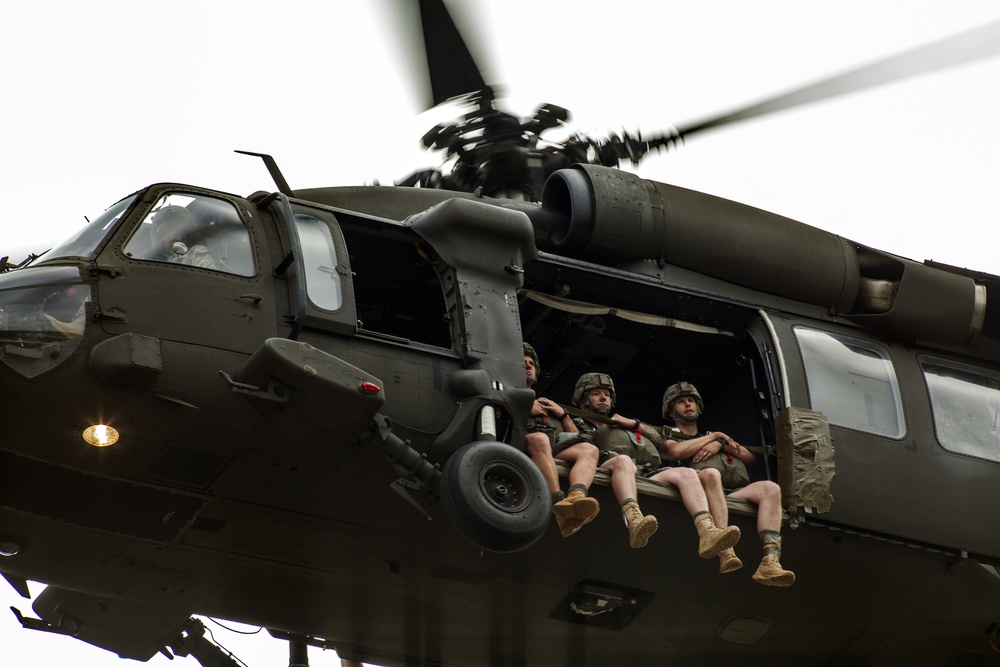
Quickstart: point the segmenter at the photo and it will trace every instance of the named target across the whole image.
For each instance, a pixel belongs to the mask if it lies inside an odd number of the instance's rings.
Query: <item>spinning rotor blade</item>
[[[1000,21],[972,30],[830,78],[731,112],[677,128],[678,134],[683,137],[712,128],[888,83],[914,76],[991,57],[1000,54]]]
[[[447,10],[442,0],[420,0],[419,5],[431,87],[432,107],[458,96],[481,91],[487,87],[479,68],[472,56],[454,21]]]

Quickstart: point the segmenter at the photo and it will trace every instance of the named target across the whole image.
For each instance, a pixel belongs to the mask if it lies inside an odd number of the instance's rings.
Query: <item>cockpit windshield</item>
[[[129,207],[135,199],[135,194],[123,199],[106,210],[101,214],[71,237],[54,247],[42,256],[44,260],[49,260],[62,257],[89,257]]]

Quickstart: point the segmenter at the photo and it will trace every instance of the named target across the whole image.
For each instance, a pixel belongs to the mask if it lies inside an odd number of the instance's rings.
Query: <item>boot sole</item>
[[[572,502],[567,500],[560,501],[552,506],[553,513],[564,518],[591,519],[599,512],[600,506],[596,499],[585,497]]]
[[[560,532],[563,537],[568,537],[575,534],[596,517],[596,513],[585,519],[580,520],[574,519],[564,524],[559,522],[558,517],[557,518],[557,524],[560,528]]]
[[[727,549],[734,546],[739,540],[741,536],[739,528],[735,526],[730,526],[721,530],[720,536],[712,546],[704,551],[699,550],[699,556],[706,559],[714,558]]]
[[[654,516],[645,516],[641,522],[637,530],[633,535],[630,531],[630,546],[633,548],[642,548],[646,546],[650,537],[658,530],[658,523]],[[646,519],[652,519],[648,522]]]
[[[738,558],[734,558],[734,559],[727,561],[724,563],[720,562],[720,566],[719,573],[728,573],[736,571],[743,567],[742,561]]]
[[[755,574],[752,578],[759,583],[766,586],[781,587],[790,587],[795,582],[795,573],[788,571],[787,572],[777,576],[767,578],[759,577]]]
[[[596,499],[588,497],[574,502],[571,507],[574,517],[588,522],[592,520],[596,517],[600,510],[600,506]]]
[[[562,536],[567,537],[574,535],[597,516],[600,510],[599,503],[593,499],[588,498],[560,507],[558,504],[552,507]],[[558,510],[566,510],[561,512]]]

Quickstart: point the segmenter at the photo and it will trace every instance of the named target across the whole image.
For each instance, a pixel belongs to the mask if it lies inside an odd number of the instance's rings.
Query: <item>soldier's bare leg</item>
[[[553,459],[551,446],[548,436],[540,432],[526,433],[525,440],[525,451],[541,472],[551,493],[557,493],[560,489],[557,469]]]
[[[572,463],[569,475],[569,482],[571,486],[580,484],[588,488],[592,484],[598,463],[599,451],[596,446],[588,442],[579,442],[561,451],[555,458]]]

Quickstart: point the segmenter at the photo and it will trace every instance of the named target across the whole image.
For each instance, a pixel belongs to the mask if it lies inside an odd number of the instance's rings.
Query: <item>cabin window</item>
[[[886,351],[875,343],[797,326],[795,332],[802,355],[811,405],[813,409],[823,412],[831,424],[891,438],[902,438],[905,434],[901,398],[895,373]]]
[[[1000,438],[997,431],[1000,426],[1000,374],[941,361],[920,361],[930,399],[936,436],[939,443],[948,451],[1000,462]]]
[[[335,246],[328,224],[312,215],[296,214],[294,218],[301,246],[305,271],[305,279],[307,295],[311,303],[319,309],[330,311],[339,310],[343,304],[343,294]]]
[[[218,198],[188,194],[172,193],[161,198],[138,227],[124,248],[125,254],[132,258],[189,266],[243,276],[251,276],[256,274],[249,234],[234,206],[228,202]]]

